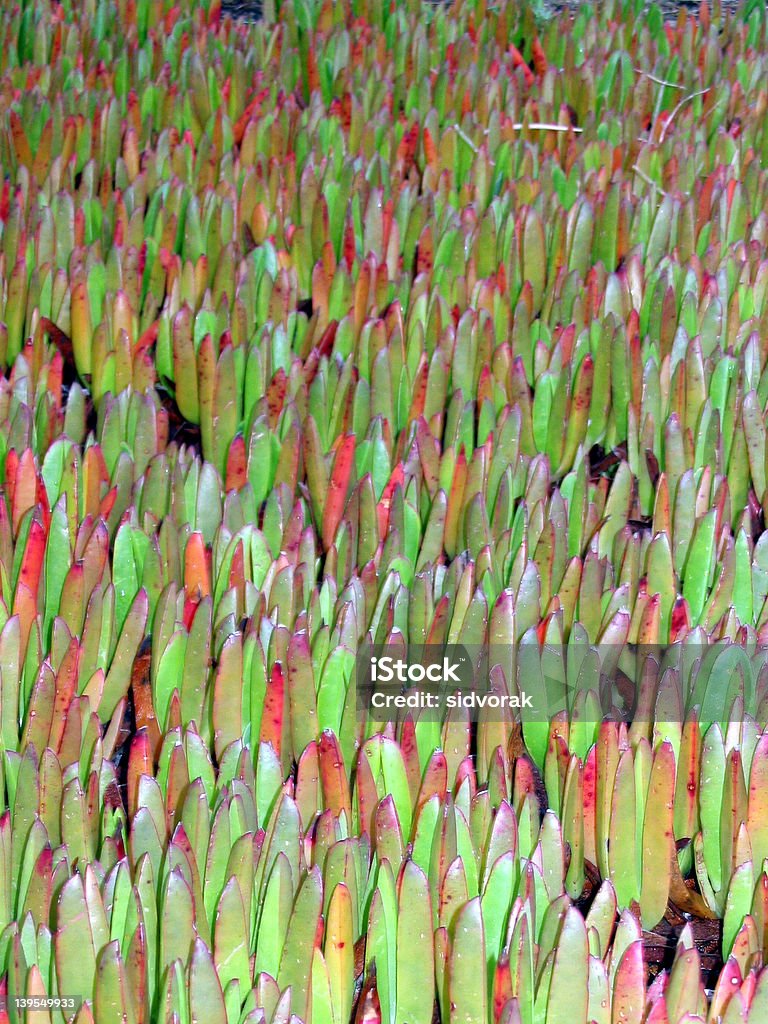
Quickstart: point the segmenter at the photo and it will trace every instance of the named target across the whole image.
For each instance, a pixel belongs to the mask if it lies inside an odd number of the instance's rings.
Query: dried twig
[[[705,94],[710,91],[711,87],[697,91],[682,98],[678,104],[674,108],[662,127],[659,138],[659,146],[663,143],[667,130],[674,118],[685,103]]]
[[[667,193],[661,186],[646,174],[637,164],[633,164],[632,168],[642,180],[666,197]]]
[[[521,130],[525,128],[533,130],[537,130],[561,132],[567,132],[572,131],[578,134],[582,133],[583,129],[576,126],[555,124],[551,123],[544,123],[535,122],[531,123],[514,123],[512,126],[514,130]]]
[[[681,90],[684,89],[684,86],[660,78],[640,68],[634,68],[634,71],[638,74],[646,77],[656,84]]]
[[[455,125],[454,128],[457,134],[472,150],[475,154],[479,154],[479,149],[463,131],[458,125]]]

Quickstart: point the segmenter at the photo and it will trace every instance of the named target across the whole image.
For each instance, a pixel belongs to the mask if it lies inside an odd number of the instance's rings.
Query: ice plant
[[[760,657],[768,635],[767,440],[766,18],[752,3],[733,15],[716,3],[672,21],[632,0],[542,20],[530,5],[459,0],[450,7],[373,0],[270,0],[256,25],[223,14],[219,0],[89,0],[83,5],[33,0],[0,14],[0,369],[0,1018],[21,1019],[15,998],[76,997],[76,1007],[44,1009],[47,1021],[245,1024],[674,1024],[768,1019],[768,676]],[[563,699],[546,714],[378,712],[358,706],[357,655],[370,644],[487,647],[493,692],[510,695],[548,683]]]

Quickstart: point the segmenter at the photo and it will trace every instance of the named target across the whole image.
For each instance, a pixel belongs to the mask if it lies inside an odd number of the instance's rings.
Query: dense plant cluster
[[[0,1020],[22,1021],[15,997],[77,996],[76,1010],[48,1007],[34,1019],[83,1024],[377,1024],[757,1024],[768,1019],[768,673],[755,655],[768,640],[768,419],[768,41],[764,13],[754,4],[727,14],[716,4],[666,22],[657,8],[613,0],[544,22],[524,3],[459,0],[449,8],[378,0],[271,0],[254,26],[223,17],[217,0],[22,0],[0,14],[0,702]],[[368,643],[494,646],[493,685],[514,692],[524,652],[536,672],[575,682],[573,704],[547,722],[456,710],[437,720],[409,712],[388,723],[359,711],[355,656]],[[601,718],[599,648],[640,693],[640,711],[630,722]],[[647,654],[673,642],[682,656],[672,665]]]

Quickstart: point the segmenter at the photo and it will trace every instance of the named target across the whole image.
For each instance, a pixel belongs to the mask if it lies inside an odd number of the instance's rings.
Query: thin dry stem
[[[684,89],[684,86],[660,78],[640,68],[634,68],[634,71],[638,74],[646,77],[656,84],[680,90]]]
[[[479,149],[463,131],[458,125],[455,125],[454,128],[457,134],[472,150],[475,154],[479,154]]]
[[[577,134],[583,133],[583,129],[575,126],[546,123],[532,122],[534,123],[514,123],[512,126],[514,130],[521,130],[525,128],[536,130],[562,132],[567,132],[572,131]]]
[[[711,87],[697,91],[682,98],[678,104],[673,109],[669,117],[665,122],[660,133],[659,140],[659,146],[663,144],[668,128],[677,114],[684,104],[692,100],[709,92]]]
[[[632,164],[632,170],[636,172],[639,177],[649,185],[666,197],[667,193],[661,186],[646,174],[637,164]]]

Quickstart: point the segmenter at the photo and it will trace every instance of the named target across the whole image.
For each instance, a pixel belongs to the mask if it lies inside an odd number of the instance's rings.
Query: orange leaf
[[[33,160],[33,173],[39,184],[43,183],[47,177],[50,168],[51,160],[51,152],[53,133],[53,120],[51,116],[47,121],[43,128],[36,150]]]
[[[20,650],[26,653],[27,646],[32,625],[38,612],[36,599],[27,586],[21,582],[17,585],[13,607],[13,614],[19,616]]]
[[[47,387],[49,392],[53,395],[56,406],[60,408],[62,400],[63,366],[63,358],[58,351],[54,353],[49,365],[47,377]]]
[[[270,679],[267,685],[264,701],[261,724],[260,742],[270,743],[278,756],[281,754],[284,710],[284,677],[281,664],[277,661],[273,668]]]
[[[18,471],[19,457],[15,449],[11,448],[7,453],[5,467],[5,483],[10,509],[14,509],[15,498],[16,476]],[[14,534],[15,532],[15,516],[14,518]]]
[[[268,387],[266,397],[270,427],[276,428],[281,414],[288,385],[288,381],[284,369],[280,366],[275,373]]]
[[[425,127],[423,135],[424,149],[425,158],[427,163],[430,167],[436,168],[438,164],[438,154],[435,142],[428,128]]]
[[[56,27],[56,30],[52,42],[50,60],[51,66],[55,66],[61,51],[62,41],[62,26],[60,22]]]
[[[28,169],[32,169],[33,159],[29,143],[20,118],[16,111],[11,111],[9,118],[12,138],[17,161]]]
[[[422,354],[419,366],[417,370],[411,407],[409,414],[409,421],[414,421],[419,419],[423,416],[426,399],[428,380],[429,365],[425,354]]]
[[[262,101],[267,97],[269,90],[263,88],[247,105],[233,127],[233,141],[238,145],[241,143],[250,120],[261,112],[260,110]]]
[[[430,273],[434,264],[434,247],[432,231],[430,224],[426,224],[422,231],[417,245],[416,256],[416,274]]]
[[[477,403],[480,408],[485,400],[493,403],[493,392],[495,380],[491,367],[486,363],[481,370],[478,381],[477,392]]]
[[[233,553],[229,574],[229,588],[236,588],[237,594],[244,595],[245,581],[245,569],[244,548],[243,541],[239,540]]]
[[[141,113],[141,105],[135,87],[129,91],[127,98],[127,111],[128,119],[134,130],[137,136],[141,135],[142,124]]]
[[[394,214],[394,207],[393,200],[389,197],[384,206],[382,212],[382,254],[386,254],[389,246],[389,242]]]
[[[226,468],[225,489],[227,493],[233,490],[239,491],[245,484],[247,480],[246,453],[243,435],[239,432],[233,440],[228,452]]]
[[[27,542],[22,557],[18,580],[18,584],[26,586],[36,601],[39,587],[46,544],[46,535],[43,526],[35,519],[31,524]]]
[[[390,512],[392,498],[397,487],[402,486],[404,479],[404,467],[401,461],[394,468],[390,478],[385,486],[380,500],[377,505],[377,512],[379,532],[379,537],[383,540],[386,535],[388,529]]]
[[[16,535],[22,518],[27,511],[35,505],[37,490],[37,477],[33,451],[28,448],[23,451],[21,457],[16,460],[12,495],[12,514],[14,531]],[[10,484],[11,470],[15,467],[8,454],[6,462],[6,478]]]
[[[58,753],[60,749],[61,741],[63,737],[65,724],[71,703],[77,694],[78,675],[80,656],[80,648],[76,638],[73,638],[63,658],[55,680],[55,689],[54,702],[48,744],[51,749]]]
[[[534,37],[531,49],[532,56],[532,60],[536,74],[542,76],[548,71],[548,62],[544,51],[538,37]]]
[[[307,56],[307,80],[308,92],[310,96],[320,88],[320,80],[314,46],[310,45]]]
[[[348,824],[351,820],[351,803],[349,786],[342,753],[337,739],[331,730],[324,730],[320,736],[318,753],[321,781],[325,806],[338,818],[344,811]]]
[[[159,328],[159,321],[154,321],[142,334],[137,341],[134,350],[134,360],[144,351],[153,345],[157,339]]]
[[[44,482],[41,476],[36,478],[36,503],[40,506],[43,530],[46,536],[49,528],[51,517],[50,509],[46,490]]]
[[[195,598],[200,599],[210,595],[211,591],[209,576],[207,553],[203,537],[199,531],[195,531],[189,536],[185,550],[185,571],[184,580],[187,594]]]
[[[530,87],[536,78],[527,63],[518,49],[513,44],[509,44],[509,52],[512,59],[513,66],[522,70],[524,75],[526,85]]]
[[[166,35],[170,35],[174,27],[180,16],[181,11],[179,5],[174,5],[166,12],[163,23],[163,30]]]
[[[545,643],[548,626],[551,616],[549,615],[542,619],[542,620],[536,628],[537,637],[540,645]]]
[[[343,245],[343,257],[349,270],[352,270],[356,255],[356,244],[354,226],[351,217],[348,217],[345,226]]]
[[[500,958],[495,968],[493,984],[493,1021],[499,1021],[505,1006],[513,996],[512,979],[508,955],[504,954]]]
[[[322,535],[323,544],[326,551],[332,545],[341,520],[346,502],[349,484],[354,465],[355,453],[355,434],[348,434],[341,441],[337,450],[323,512]]]
[[[99,515],[108,520],[114,506],[117,496],[117,485],[109,490],[102,500],[99,507]]]
[[[458,535],[461,512],[463,508],[464,492],[467,475],[467,462],[465,448],[462,446],[456,459],[453,476],[448,497],[445,526],[445,545],[448,550],[455,552],[458,542]]]

